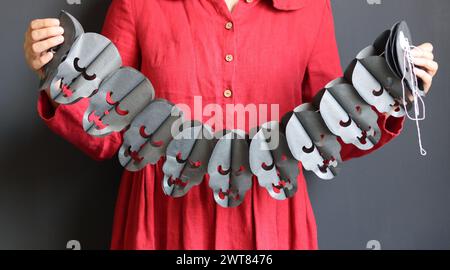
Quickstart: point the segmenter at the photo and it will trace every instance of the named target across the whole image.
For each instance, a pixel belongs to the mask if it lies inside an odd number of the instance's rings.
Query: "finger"
[[[33,30],[37,30],[39,29],[51,27],[58,26],[60,25],[60,21],[57,19],[52,18],[49,18],[45,19],[39,19],[33,20],[30,24],[30,28]]]
[[[40,41],[53,37],[61,35],[64,33],[64,28],[63,28],[59,26],[55,26],[55,27],[44,28],[36,30],[32,30],[31,33],[31,39],[34,41]]]
[[[438,63],[432,60],[431,60],[424,58],[415,58],[414,60],[414,64],[417,66],[422,67],[420,68],[424,69],[432,76],[436,75],[436,74],[438,70]]]
[[[35,58],[31,63],[31,67],[35,70],[39,70],[45,65],[49,62],[50,62],[53,57],[53,53],[49,52],[48,52],[39,57]]]
[[[60,36],[53,37],[33,44],[32,47],[32,52],[35,54],[39,54],[43,52],[48,51],[49,49],[59,45],[64,42],[64,37],[60,35]]]
[[[412,56],[415,58],[424,58],[432,60],[434,60],[434,54],[432,52],[420,49],[419,50],[418,47],[412,50]]]
[[[429,52],[433,52],[434,48],[434,47],[431,43],[427,42],[428,43],[425,43],[419,46],[418,47],[423,50]]]
[[[31,30],[32,32],[31,28],[28,28],[26,32],[25,31],[24,45],[24,49],[29,48],[27,47],[31,45],[29,45],[31,42]]]
[[[53,59],[54,55],[54,53],[50,52],[46,52],[48,53],[44,53],[40,58],[41,63],[43,66],[47,64]]]
[[[424,85],[424,88],[425,92],[428,92],[432,84],[433,77],[428,73],[424,70],[417,68],[415,68],[414,71],[417,77],[421,79]]]

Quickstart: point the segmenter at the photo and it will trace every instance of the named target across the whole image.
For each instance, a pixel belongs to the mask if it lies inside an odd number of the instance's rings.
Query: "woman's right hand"
[[[43,78],[44,74],[43,67],[52,60],[54,54],[48,50],[63,43],[64,39],[63,37],[64,29],[60,27],[60,23],[58,19],[48,18],[50,19],[38,19],[31,21],[31,22],[25,34],[24,48],[24,52],[27,63],[31,68],[31,69],[37,73],[40,78]]]

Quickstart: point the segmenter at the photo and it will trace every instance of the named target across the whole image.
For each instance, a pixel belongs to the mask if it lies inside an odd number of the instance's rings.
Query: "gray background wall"
[[[435,81],[432,94],[427,98],[428,118],[422,125],[424,144],[429,153],[428,157],[420,157],[416,143],[416,134],[413,122],[408,122],[402,135],[383,149],[369,156],[343,164],[341,174],[334,181],[326,182],[308,174],[309,191],[316,215],[319,233],[319,244],[322,249],[365,249],[368,240],[377,240],[382,249],[450,249],[450,212],[449,125],[450,109],[449,86],[450,38],[449,28],[450,0],[381,0],[379,5],[369,5],[366,0],[333,0],[337,36],[343,65],[347,65],[356,53],[371,42],[382,31],[404,17],[413,29],[416,44],[427,41],[435,43],[436,56],[440,63],[440,72]],[[67,143],[49,131],[37,117],[35,108],[37,78],[26,68],[22,52],[23,34],[30,19],[57,15],[60,9],[66,9],[79,18],[88,31],[100,31],[109,0],[81,0],[82,5],[70,5],[64,0],[18,0],[4,2],[0,11],[1,53],[0,145],[0,249],[65,249],[68,241],[74,239],[79,240],[83,249],[107,249],[109,245],[114,206],[121,173],[121,168],[116,160],[99,163],[90,160]]]

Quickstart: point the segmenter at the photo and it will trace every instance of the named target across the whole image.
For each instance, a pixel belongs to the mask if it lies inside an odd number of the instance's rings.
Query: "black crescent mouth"
[[[182,154],[181,152],[177,154],[176,157],[176,161],[181,164],[183,164],[187,162],[187,159],[182,159]]]
[[[381,88],[378,90],[374,89],[372,92],[373,95],[377,97],[381,96],[384,92],[384,90],[385,89]]]
[[[308,154],[312,153],[314,151],[315,147],[315,146],[313,143],[312,146],[308,148],[305,146],[303,146],[302,151]]]
[[[275,161],[274,163],[273,160],[271,165],[267,165],[266,161],[265,163],[264,161],[261,166],[264,170],[268,171],[272,170],[275,166]]]
[[[229,169],[225,170],[224,171],[222,165],[219,165],[217,169],[220,174],[223,175],[228,175],[231,171],[231,166]]]
[[[90,75],[89,75],[86,73],[82,73],[82,75],[86,80],[91,81],[95,80],[96,78],[96,74]]]
[[[85,69],[80,67],[79,64],[80,59],[77,56],[74,60],[74,67],[77,72],[81,73],[85,71]]]
[[[85,80],[91,81],[96,79],[96,74],[91,75],[87,74],[87,68],[82,68],[79,66],[79,62],[80,60],[78,57],[74,59],[74,66],[75,70],[81,74]]]
[[[348,115],[348,120],[345,122],[341,120],[339,124],[343,127],[349,127],[351,125],[352,121],[352,120]]]

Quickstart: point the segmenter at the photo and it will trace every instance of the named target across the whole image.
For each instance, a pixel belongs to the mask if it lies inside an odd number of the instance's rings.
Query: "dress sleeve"
[[[307,66],[305,77],[303,84],[303,102],[310,102],[315,95],[329,82],[343,75],[342,69],[339,56],[334,27],[334,22],[330,0],[324,0],[325,3],[323,12],[321,25],[317,35],[314,47]],[[397,118],[377,112],[378,116],[378,123],[382,133],[380,141],[375,147],[367,151],[361,150],[352,145],[345,144],[339,139],[342,146],[341,156],[344,161],[354,158],[366,155],[378,149],[400,134],[403,128],[404,118]]]
[[[37,110],[40,117],[49,128],[55,133],[74,145],[95,160],[103,160],[112,158],[116,154],[122,143],[122,133],[114,133],[104,137],[94,137],[88,134],[83,130],[82,121],[84,113],[89,105],[88,99],[83,99],[76,103],[71,105],[60,105],[55,109],[52,105],[46,92],[42,91],[39,96],[37,106]],[[123,60],[123,65],[130,66],[137,68],[139,61],[137,41],[135,30],[131,1],[125,0],[114,0],[109,9],[103,28],[103,35],[111,39],[118,48]]]
[[[134,0],[113,0],[106,17],[102,32],[102,34],[110,39],[118,49],[122,58],[123,66],[127,66],[139,69],[140,67],[140,49],[138,39],[136,23],[136,15],[134,3]]]

